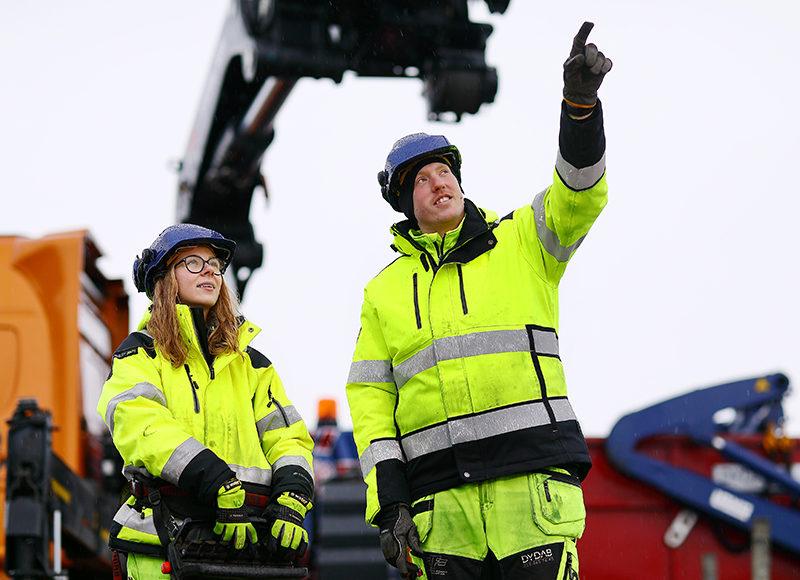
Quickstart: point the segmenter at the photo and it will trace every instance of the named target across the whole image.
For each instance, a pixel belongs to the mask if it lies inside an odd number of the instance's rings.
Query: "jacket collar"
[[[460,235],[452,251],[447,254],[444,262],[456,261],[467,262],[496,245],[496,239],[491,231],[498,218],[495,212],[485,210],[476,206],[471,200],[465,198],[465,217],[461,225]],[[390,230],[394,237],[393,249],[404,255],[416,255],[424,253],[431,257],[419,243],[415,241],[411,232],[412,224],[411,220],[404,220],[393,225]]]
[[[195,350],[202,356],[203,350],[198,332],[207,333],[202,314],[202,309],[193,308],[183,304],[176,304],[176,311],[179,327],[179,331],[184,339],[190,346],[190,350]],[[243,317],[239,317],[237,321],[239,325],[239,350],[244,351],[261,329]],[[152,315],[152,305],[150,303],[138,325],[137,330],[146,332],[146,326]],[[195,323],[195,317],[202,321],[201,328]],[[193,310],[200,310],[199,315],[193,314]],[[217,359],[228,357],[223,355]],[[228,353],[236,355],[238,353]]]

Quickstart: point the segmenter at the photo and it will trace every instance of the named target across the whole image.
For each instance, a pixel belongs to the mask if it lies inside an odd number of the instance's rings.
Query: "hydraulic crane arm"
[[[263,263],[263,247],[255,238],[248,215],[254,190],[265,185],[260,169],[264,153],[274,138],[274,118],[299,78],[329,78],[338,83],[348,69],[361,76],[392,78],[421,78],[431,120],[459,120],[464,113],[476,114],[481,104],[493,102],[497,89],[497,72],[485,62],[486,41],[493,29],[490,25],[470,22],[465,0],[233,0],[218,44],[184,158],[180,164],[177,219],[210,227],[237,241],[238,249],[232,265],[241,295],[252,272]],[[509,0],[485,0],[491,11],[504,13]]]
[[[774,541],[785,549],[800,555],[800,511],[796,506],[800,491],[800,484],[786,469],[746,449],[726,436],[732,434],[750,434],[763,433],[768,425],[783,422],[783,412],[781,402],[789,387],[789,380],[785,375],[778,373],[767,376],[734,382],[695,391],[624,416],[617,422],[606,441],[606,453],[610,462],[622,472],[653,486],[685,506],[743,530],[749,530],[757,518],[769,519]],[[684,468],[678,467],[637,449],[638,444],[647,438],[658,435],[686,435],[698,444],[712,447],[725,457],[760,475],[772,488],[779,489],[791,498],[790,506],[778,503],[765,496],[741,491]],[[735,419],[725,426],[714,419],[723,410],[735,411]]]

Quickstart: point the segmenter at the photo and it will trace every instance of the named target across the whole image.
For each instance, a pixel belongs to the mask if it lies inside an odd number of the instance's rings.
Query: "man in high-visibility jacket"
[[[584,530],[585,512],[580,484],[592,465],[587,446],[567,395],[558,342],[558,285],[568,262],[607,202],[603,116],[596,92],[612,62],[586,41],[593,24],[583,23],[564,67],[564,86],[558,154],[553,184],[533,198],[533,202],[501,218],[463,198],[460,151],[443,136],[418,133],[397,140],[378,176],[384,198],[408,218],[391,227],[398,258],[371,280],[364,291],[360,331],[348,379],[347,392],[362,472],[368,486],[366,520],[380,529],[381,548],[388,562],[397,567],[402,578],[447,576],[458,580],[494,577],[513,579],[578,578],[577,540]]]

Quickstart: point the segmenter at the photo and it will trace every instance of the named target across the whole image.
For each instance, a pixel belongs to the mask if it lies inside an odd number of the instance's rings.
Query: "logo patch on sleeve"
[[[120,359],[136,354],[138,351],[138,347],[131,347],[131,348],[120,350],[114,353],[113,357]]]

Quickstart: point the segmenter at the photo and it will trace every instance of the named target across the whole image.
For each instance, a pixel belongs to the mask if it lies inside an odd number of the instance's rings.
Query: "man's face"
[[[422,167],[418,172],[415,178],[413,192],[414,213],[421,231],[425,233],[437,232],[441,235],[457,227],[464,215],[464,199],[458,182],[449,165],[441,162],[433,162]]]

